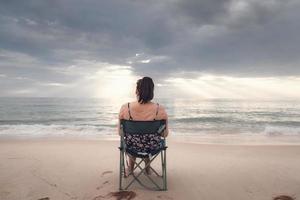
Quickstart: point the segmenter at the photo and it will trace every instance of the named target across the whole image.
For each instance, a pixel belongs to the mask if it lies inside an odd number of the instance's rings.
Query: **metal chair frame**
[[[136,160],[134,162],[135,165],[133,171],[128,174],[126,178],[125,173],[126,168],[125,167],[125,162],[128,168],[127,153],[127,148],[125,142],[125,135],[128,134],[138,133],[147,134],[153,134],[153,132],[160,134],[165,130],[166,120],[144,121],[121,120],[120,129],[121,127],[120,146],[119,148],[120,152],[119,186],[119,190],[127,190],[135,182],[139,183],[143,187],[147,189],[163,191],[167,190],[167,181],[166,158],[166,151],[167,147],[165,138],[161,137],[162,142],[163,146],[160,150],[153,155],[144,153],[140,156],[136,156]],[[154,169],[149,165],[158,157],[159,153],[161,158],[161,169],[162,173],[160,174]],[[149,174],[144,172],[148,168],[161,180],[162,184],[159,184],[153,180]],[[146,185],[139,179],[144,174],[154,187],[150,187]],[[130,177],[131,175],[133,178],[129,183],[125,184],[122,182],[126,182],[124,180]],[[143,167],[140,165],[144,162],[146,162],[147,157],[149,159],[148,163]],[[141,170],[136,174],[133,173],[138,169]],[[141,152],[134,152],[138,154]]]

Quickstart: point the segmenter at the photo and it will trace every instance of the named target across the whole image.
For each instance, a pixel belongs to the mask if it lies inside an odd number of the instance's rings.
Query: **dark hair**
[[[153,80],[149,77],[143,77],[143,78],[138,80],[137,82],[136,91],[137,89],[138,101],[139,103],[143,104],[147,103],[153,99],[154,95],[154,85]]]

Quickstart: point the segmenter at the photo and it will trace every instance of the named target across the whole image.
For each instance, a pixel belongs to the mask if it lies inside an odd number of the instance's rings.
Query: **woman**
[[[153,80],[149,77],[144,77],[137,81],[136,90],[136,94],[137,100],[133,102],[127,103],[122,106],[119,113],[119,120],[123,119],[141,121],[162,120],[162,119],[166,120],[166,128],[162,135],[163,137],[167,137],[168,133],[168,117],[164,107],[158,104],[151,101],[154,96],[154,85]],[[135,159],[135,157],[129,154],[129,164],[126,174],[128,174],[133,171]],[[146,173],[150,173],[150,167],[146,168]],[[146,160],[146,165],[150,161]],[[119,136],[120,134],[120,128],[119,129]],[[118,126],[120,127],[120,121]]]

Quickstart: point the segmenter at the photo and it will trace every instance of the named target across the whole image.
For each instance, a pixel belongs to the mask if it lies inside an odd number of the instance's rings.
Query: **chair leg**
[[[164,175],[164,165],[163,161],[164,163],[163,156],[163,151],[160,152],[161,156],[161,170],[162,174],[161,176],[163,179]]]
[[[161,177],[161,175],[159,175],[159,174],[155,169],[150,166],[149,167],[150,169],[156,176]]]
[[[134,181],[136,181],[142,186],[148,189],[152,189],[148,187],[143,184],[139,179],[140,175],[144,173],[147,166],[148,167],[151,163],[155,158],[156,158],[158,154],[156,155],[151,159],[150,158],[150,162],[148,162],[148,164],[144,167],[146,168],[143,168],[140,166],[141,164],[144,160],[143,158],[139,163],[135,162],[136,164],[135,170],[136,168],[140,168],[141,171],[136,175],[132,174],[134,179],[132,180],[131,181],[125,188],[126,191],[131,185],[132,185]],[[158,190],[162,190],[161,189],[155,182],[152,178],[147,175],[146,176],[153,184],[154,185],[155,185]]]
[[[141,161],[137,163],[135,160],[134,165],[135,165],[132,171],[130,171],[130,172],[127,176],[133,175],[134,170],[138,168],[139,166],[143,161],[143,158]],[[126,159],[127,167],[129,167],[127,161]],[[125,169],[125,168],[124,167],[124,169]],[[124,173],[125,173],[125,172],[124,171]]]
[[[150,160],[145,166],[143,169],[141,166],[137,166],[140,168],[141,172],[145,172],[146,168],[149,167],[151,168],[149,169],[152,169],[154,173],[156,173],[158,175],[156,171],[150,166],[151,162],[156,158],[158,154],[156,156],[151,159]],[[162,190],[162,188],[149,176],[146,172],[145,176],[154,184],[152,185],[155,185],[158,190]],[[142,187],[149,188],[147,187],[142,184],[140,184],[144,186]]]
[[[166,190],[167,190],[167,171],[166,166],[167,168],[166,161],[166,150],[164,150],[164,176],[163,177],[164,181],[163,179],[164,185],[163,189]]]
[[[133,178],[129,184],[125,187],[125,191],[126,190],[135,182],[133,181],[136,181],[142,185],[143,187],[143,184],[139,181],[138,177],[143,173],[143,170],[141,170],[141,173],[140,171],[136,177],[134,174],[134,170],[138,168],[142,169],[141,168],[140,164],[141,166],[141,164],[144,160],[142,158],[140,162],[136,162],[135,160],[135,166],[132,172],[131,172],[128,174],[133,176]]]
[[[122,167],[121,160],[122,158],[121,151],[120,151],[119,166],[119,190],[122,190],[122,168],[121,165]]]
[[[152,157],[144,168],[141,167],[142,162],[146,161],[143,159],[142,159],[138,162],[135,161],[135,165],[133,171],[129,173],[128,176],[132,175],[133,176],[133,180],[132,180],[124,187],[123,188],[122,181],[122,172],[123,168],[125,171],[125,153],[122,151],[120,151],[120,170],[119,189],[122,190],[126,190],[132,185],[134,181],[136,181],[142,186],[148,189],[152,189],[156,190],[153,188],[148,188],[150,187],[144,185],[139,179],[140,175],[142,175],[145,171],[147,167],[150,167],[151,171],[152,169],[156,175],[160,176],[150,165],[154,159],[159,155],[157,153],[153,158]],[[162,175],[161,177],[163,182],[162,187],[158,186],[155,182],[149,175],[145,174],[148,179],[155,185],[158,190],[167,190],[167,179],[166,160],[166,150],[164,150],[160,152],[161,156],[162,171]],[[136,168],[137,169],[138,168],[141,170],[137,175],[133,174],[133,172]]]
[[[125,160],[124,153],[125,155],[124,151],[120,150],[120,159],[119,174],[119,190],[123,190],[122,184],[123,182],[123,177],[125,177],[125,163],[124,158]]]

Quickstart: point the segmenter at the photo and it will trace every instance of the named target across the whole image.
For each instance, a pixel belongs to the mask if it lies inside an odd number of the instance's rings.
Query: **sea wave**
[[[215,116],[217,117],[211,116],[213,117],[189,117],[175,118],[170,120],[170,121],[180,123],[190,123],[207,122],[231,122],[232,120],[231,118],[227,117],[219,117]]]
[[[88,125],[61,125],[51,124],[53,125],[37,124],[32,125],[26,124],[21,124],[17,125],[0,125],[0,136],[65,136],[109,136],[116,135],[117,131],[116,126],[110,126]],[[241,130],[235,129],[234,131],[228,130],[224,127],[220,129],[216,129],[201,127],[194,128],[188,127],[181,127],[175,128],[171,126],[170,131],[171,135],[183,136],[186,135],[191,135],[195,136],[200,135],[207,135],[216,136],[220,134],[223,135],[253,135],[276,136],[300,136],[300,127],[296,127],[278,126],[267,125],[259,131],[254,129],[245,129]]]
[[[278,126],[266,126],[264,130],[261,134],[268,136],[282,136],[286,135],[288,136],[293,135],[298,136],[296,135],[300,136],[300,127],[294,127]]]
[[[0,124],[5,125],[9,125],[28,124],[46,124],[50,125],[53,123],[67,123],[86,122],[96,122],[100,120],[98,119],[93,117],[89,118],[79,118],[72,117],[74,118],[54,118],[36,119],[0,119]]]
[[[100,126],[84,125],[49,125],[37,124],[31,125],[25,124],[21,124],[19,125],[1,125],[0,128],[0,135],[17,136],[73,136],[71,135],[78,136],[82,136],[115,135],[116,133],[116,128],[114,128],[106,126],[98,127]]]

